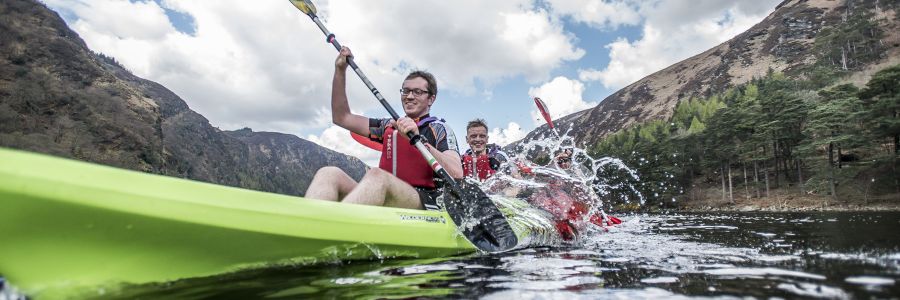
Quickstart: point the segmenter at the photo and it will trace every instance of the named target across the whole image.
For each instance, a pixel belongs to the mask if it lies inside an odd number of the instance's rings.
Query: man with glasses
[[[453,178],[463,178],[463,172],[456,137],[452,131],[443,121],[429,114],[437,93],[436,80],[432,74],[422,71],[412,71],[403,82],[400,94],[405,115],[396,121],[389,118],[373,119],[352,113],[349,108],[346,91],[346,71],[348,64],[347,58],[352,56],[350,49],[344,46],[336,60],[332,88],[332,119],[335,124],[350,131],[369,138],[383,145],[379,168],[370,169],[358,183],[338,167],[324,167],[318,170],[305,194],[306,198],[370,205],[436,210],[440,208],[436,201],[441,192],[439,183],[431,167],[406,136],[407,132],[421,134],[427,149]]]

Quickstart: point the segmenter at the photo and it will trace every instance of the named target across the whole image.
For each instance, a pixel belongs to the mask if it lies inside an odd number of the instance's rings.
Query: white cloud
[[[638,11],[639,7],[635,1],[621,1],[615,0],[611,1],[595,0],[547,0],[548,3],[554,13],[562,16],[570,16],[574,21],[584,23],[596,28],[613,28],[623,25],[637,25],[641,21],[641,17]]]
[[[92,31],[108,36],[129,37],[147,40],[162,40],[166,35],[176,31],[161,7],[152,1],[131,3],[126,1],[108,0],[94,0],[89,3],[69,0],[44,0],[45,3],[54,8],[63,8],[79,17],[78,24],[90,27]]]
[[[103,0],[88,2],[56,0],[48,3],[51,7],[67,10],[78,18],[72,26],[93,50],[113,56],[136,75],[158,82],[183,98],[192,108],[207,117],[214,126],[230,129],[250,127],[260,131],[296,132],[300,128],[310,126],[317,127],[330,123],[330,117],[323,109],[329,102],[330,67],[312,68],[324,61],[326,66],[333,60],[334,52],[326,47],[310,47],[298,51],[303,42],[297,36],[312,36],[317,33],[315,27],[298,26],[303,20],[297,17],[298,11],[281,9],[274,5],[228,5],[221,2],[171,1],[164,2],[167,8],[185,12],[194,18],[197,29],[194,36],[178,32],[171,24],[158,3],[152,1],[138,2]]]
[[[352,138],[349,131],[338,126],[333,125],[324,130],[319,136],[313,135],[308,135],[306,139],[319,145],[339,152],[353,156],[358,158],[371,167],[378,167],[381,152],[373,150],[358,143]]]
[[[489,142],[497,144],[501,146],[505,146],[511,143],[519,140],[525,137],[527,133],[523,131],[520,125],[515,122],[509,122],[506,128],[494,128],[490,130],[489,137]]]
[[[510,76],[523,75],[534,81],[545,79],[551,70],[566,61],[578,60],[585,52],[574,47],[574,37],[566,34],[561,23],[553,19],[546,11],[532,9],[530,0],[492,1],[462,0],[458,1],[406,1],[396,1],[389,5],[376,1],[335,1],[329,3],[332,14],[328,20],[339,37],[343,37],[346,44],[364,49],[366,60],[376,62],[381,67],[390,69],[425,68],[435,73],[441,86],[462,90],[470,89],[475,80],[491,82]]]
[[[550,115],[553,120],[569,114],[594,107],[598,103],[584,101],[582,97],[585,87],[583,83],[579,81],[560,76],[536,88],[529,88],[529,95],[532,97],[539,97],[547,104]],[[546,123],[536,106],[530,113],[537,127]]]
[[[132,2],[127,0],[46,0],[49,6],[74,18],[72,26],[93,50],[112,56],[137,75],[160,83],[178,94],[195,110],[207,117],[213,125],[226,129],[250,127],[260,131],[296,132],[304,128],[320,128],[330,123],[330,92],[335,52],[315,25],[286,1],[200,1],[176,0]],[[386,4],[375,1],[316,1],[320,16],[342,44],[353,47],[358,64],[388,99],[395,102],[394,92],[410,68],[425,68],[437,76],[441,90],[473,91],[477,82],[491,84],[504,78],[523,76],[533,81],[546,80],[552,70],[565,62],[579,59],[585,51],[574,47],[574,37],[565,33],[561,23],[544,10],[534,8],[530,0],[496,1],[486,2],[474,0],[421,2],[406,0]],[[368,90],[354,77],[348,83],[351,108],[362,113],[378,107]],[[164,7],[192,17],[197,30],[191,35],[177,31],[164,14]]]
[[[663,54],[673,52],[670,50],[685,52],[680,45],[667,45],[667,41],[661,37],[661,33],[649,25],[645,25],[642,39],[633,43],[624,39],[620,39],[606,46],[610,51],[610,60],[605,69],[600,71],[592,69],[579,70],[579,79],[583,81],[601,81],[603,85],[609,88],[620,88],[656,71],[660,70],[673,62],[677,61],[676,57]],[[689,55],[694,53],[684,53]]]
[[[424,68],[436,74],[442,96],[454,91],[466,95],[484,92],[491,99],[493,84],[512,78],[524,78],[532,83],[546,82],[528,93],[545,99],[555,118],[595,106],[581,99],[585,89],[583,82],[597,80],[610,89],[620,87],[726,40],[760,20],[779,0],[750,1],[681,0],[642,2],[634,0],[587,0],[429,1],[397,0],[388,5],[378,1],[315,1],[321,18],[342,44],[352,46],[358,64],[390,102],[395,103],[400,82],[411,68]],[[64,13],[71,25],[93,50],[112,56],[137,75],[160,83],[182,97],[192,108],[208,118],[213,125],[225,129],[250,127],[258,131],[298,132],[324,129],[317,141],[326,144],[327,134],[336,134],[331,127],[330,98],[333,63],[336,54],[317,27],[286,1],[259,1],[251,3],[238,0],[202,1],[180,0],[141,1],[115,0],[44,0],[51,8]],[[611,62],[606,66],[585,64],[581,59],[586,52],[576,46],[576,42],[590,42],[590,36],[577,37],[562,26],[564,21],[583,23],[593,28],[606,29],[632,25],[643,28],[643,36],[638,40],[618,39],[609,45]],[[354,111],[384,117],[384,113],[369,91],[351,74],[347,74],[350,104]],[[193,17],[194,33],[178,32],[165,15],[165,8]],[[579,81],[550,75],[575,64],[580,64]],[[522,130],[511,125],[497,132],[497,141],[511,140]],[[341,138],[330,146],[340,150],[349,139]],[[535,110],[531,112],[537,126],[544,123]]]
[[[607,88],[618,89],[677,62],[698,54],[723,42],[748,29],[763,19],[778,2],[777,0],[755,1],[729,1],[707,0],[691,1],[655,1],[642,4],[640,10],[646,21],[642,27],[642,35],[639,40],[631,41],[621,38],[605,46],[610,50],[610,63],[601,69],[593,68],[584,68],[579,71],[579,79],[586,81],[599,81]]]

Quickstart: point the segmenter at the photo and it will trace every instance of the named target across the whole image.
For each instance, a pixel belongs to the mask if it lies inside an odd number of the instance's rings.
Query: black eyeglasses
[[[556,161],[560,164],[565,163],[571,163],[571,159],[569,158],[561,158]]]
[[[417,89],[413,89],[401,88],[400,91],[401,96],[408,96],[411,92],[414,96],[419,97],[420,97],[431,93],[426,90]]]

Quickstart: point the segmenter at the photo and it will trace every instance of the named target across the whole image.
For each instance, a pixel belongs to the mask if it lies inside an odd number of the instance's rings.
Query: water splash
[[[28,298],[19,292],[17,288],[7,282],[4,277],[0,277],[0,300],[24,300]]]
[[[580,181],[584,185],[591,188],[598,197],[608,199],[617,198],[623,202],[628,203],[636,202],[640,205],[645,205],[646,199],[634,184],[640,183],[640,177],[635,170],[627,166],[622,160],[612,157],[604,157],[594,158],[584,149],[577,146],[573,136],[569,135],[571,128],[558,137],[545,135],[543,137],[526,141],[516,146],[512,151],[512,156],[519,160],[538,161],[551,159],[545,165],[537,166],[537,170],[549,173],[558,170],[557,174],[562,173],[564,178]],[[552,156],[564,150],[572,151],[572,168],[564,170],[554,163]]]
[[[516,198],[527,202],[548,212],[555,221],[569,220],[573,231],[580,232],[588,229],[592,221],[607,224],[611,222],[605,210],[616,201],[644,205],[645,199],[635,186],[640,180],[638,173],[630,168],[620,159],[609,157],[593,158],[585,150],[576,146],[574,138],[568,135],[568,131],[560,137],[545,137],[527,141],[506,152],[498,152],[503,163],[498,173],[480,184],[485,191],[494,197]],[[564,150],[571,152],[572,165],[564,168],[555,162],[555,158],[547,159]]]

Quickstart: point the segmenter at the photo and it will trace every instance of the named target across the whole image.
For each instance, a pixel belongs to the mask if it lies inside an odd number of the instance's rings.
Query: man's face
[[[410,91],[405,95],[401,91],[401,99],[404,111],[409,118],[417,118],[429,112],[431,106],[435,100],[435,96],[428,93],[428,83],[424,78],[418,77],[403,81],[402,91]]]
[[[562,169],[567,169],[571,167],[572,165],[572,151],[567,149],[557,154],[556,159],[558,166]]]
[[[488,141],[487,128],[479,126],[475,126],[467,129],[466,140],[473,152],[478,153],[482,153],[485,151]]]

